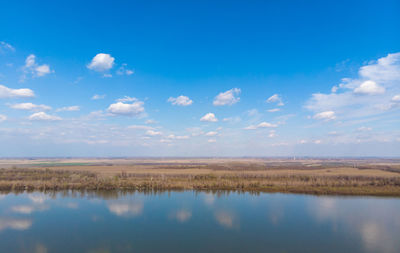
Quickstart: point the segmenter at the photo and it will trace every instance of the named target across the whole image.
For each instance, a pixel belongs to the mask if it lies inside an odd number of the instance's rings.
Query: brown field
[[[225,190],[263,192],[277,192],[319,194],[361,195],[394,196],[400,196],[400,159],[319,159],[249,158],[156,158],[131,159],[127,158],[109,159],[99,159],[89,158],[71,159],[0,159],[0,190],[4,191],[39,190],[137,190],[144,191],[167,190]]]

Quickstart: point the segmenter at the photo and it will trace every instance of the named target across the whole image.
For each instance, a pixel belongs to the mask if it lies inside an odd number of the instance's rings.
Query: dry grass
[[[400,196],[400,163],[396,160],[308,160],[294,161],[282,159],[158,159],[151,160],[127,159],[98,159],[94,160],[84,159],[75,160],[66,159],[62,160],[19,160],[3,160],[3,166],[6,162],[13,165],[0,170],[0,190],[6,191],[15,190],[65,190],[69,189],[82,190],[134,190],[147,191],[170,190],[227,190],[261,192],[279,192],[321,194],[365,195]]]

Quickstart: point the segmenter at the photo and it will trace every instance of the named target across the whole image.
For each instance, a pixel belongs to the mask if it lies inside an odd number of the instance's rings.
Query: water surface
[[[288,194],[212,193],[188,191],[184,192],[167,192],[154,194],[110,192],[102,193],[12,193],[0,195],[0,252],[26,253],[77,252],[100,253],[117,252],[400,252],[400,199],[394,198],[317,196]]]

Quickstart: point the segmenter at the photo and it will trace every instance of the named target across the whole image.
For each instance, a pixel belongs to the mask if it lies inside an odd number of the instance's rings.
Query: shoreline
[[[171,191],[183,191],[187,190],[202,191],[225,191],[279,193],[286,193],[320,195],[365,196],[377,196],[400,197],[400,176],[392,177],[380,176],[346,175],[287,174],[282,175],[278,174],[265,175],[244,173],[243,171],[227,174],[218,174],[214,172],[206,174],[179,174],[155,173],[143,174],[122,172],[111,175],[103,175],[95,172],[52,169],[15,169],[0,169],[0,192],[39,191],[62,191],[66,190],[87,191],[138,191],[142,192]]]

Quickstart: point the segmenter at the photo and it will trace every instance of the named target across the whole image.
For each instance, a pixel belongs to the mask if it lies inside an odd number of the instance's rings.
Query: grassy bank
[[[233,173],[208,173],[196,174],[190,173],[170,174],[161,172],[157,173],[132,173],[122,172],[107,176],[92,172],[45,169],[0,169],[0,191],[20,191],[24,190],[31,191],[36,190],[40,191],[55,190],[136,190],[140,191],[177,190],[226,190],[295,193],[317,194],[326,195],[360,195],[383,196],[400,196],[400,176],[384,176],[350,175],[298,174],[294,173],[288,174],[257,174],[241,171]]]

